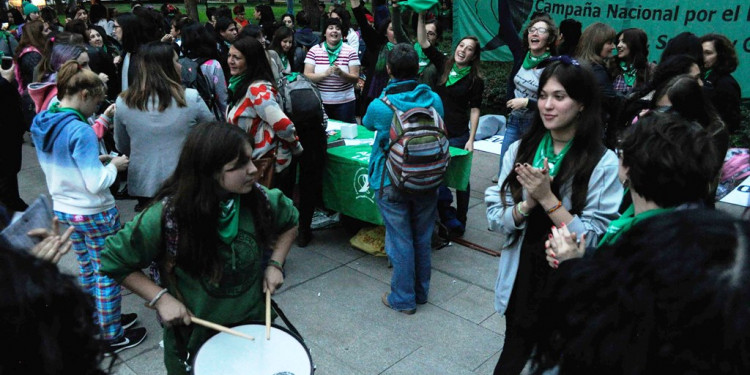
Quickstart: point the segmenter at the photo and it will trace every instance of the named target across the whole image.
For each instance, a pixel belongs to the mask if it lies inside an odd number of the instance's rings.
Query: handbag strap
[[[289,320],[283,312],[275,301],[271,298],[271,303],[272,307],[276,312],[290,331],[300,340],[304,343],[304,340],[302,336],[293,324]]]

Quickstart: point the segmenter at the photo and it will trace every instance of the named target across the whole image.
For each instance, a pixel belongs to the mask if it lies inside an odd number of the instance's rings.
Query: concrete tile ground
[[[294,247],[288,259],[286,284],[274,298],[304,337],[317,367],[317,374],[329,375],[414,374],[491,374],[502,347],[506,321],[493,310],[493,292],[498,258],[455,244],[433,252],[433,268],[429,303],[420,307],[415,315],[407,316],[386,308],[380,303],[380,295],[388,290],[391,272],[385,258],[372,256],[352,248],[349,244],[349,235],[341,228],[315,232],[313,242],[304,249]],[[149,330],[145,343],[121,353],[111,370],[118,375],[166,374],[162,363],[161,332],[153,311],[146,309],[139,297],[124,291],[123,312],[138,312],[140,324]],[[465,239],[497,251],[502,239],[500,235],[487,231],[484,213],[483,194],[497,168],[497,155],[476,152],[473,159],[470,208]],[[28,142],[23,147],[23,170],[18,174],[22,198],[28,202],[47,192],[44,176],[37,162],[34,150]],[[133,218],[134,200],[117,201],[124,223]],[[74,274],[78,271],[74,255],[68,254],[58,264],[62,272]],[[735,214],[742,213],[741,208],[718,206]]]

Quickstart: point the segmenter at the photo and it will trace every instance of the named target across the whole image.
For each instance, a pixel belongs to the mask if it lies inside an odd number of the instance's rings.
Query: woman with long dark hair
[[[278,54],[281,62],[281,73],[290,74],[294,66],[296,66],[295,53],[294,30],[285,26],[281,26],[276,31],[273,37],[270,48]]]
[[[713,89],[710,94],[710,99],[731,133],[739,129],[742,118],[740,108],[741,90],[739,84],[731,75],[736,69],[739,63],[735,48],[731,41],[724,35],[714,33],[705,35],[700,39],[703,49],[703,67],[705,71],[703,78]]]
[[[231,326],[264,319],[263,292],[275,293],[284,282],[283,266],[297,231],[297,212],[290,200],[277,190],[268,190],[257,184],[258,172],[252,161],[252,139],[243,131],[232,125],[224,123],[203,123],[192,129],[187,137],[174,172],[157,193],[155,202],[114,236],[108,238],[102,262],[102,271],[135,292],[155,308],[164,324],[164,362],[169,374],[188,374],[188,366],[202,344],[216,332],[190,324],[192,315],[219,324]],[[140,271],[149,265],[158,284]]]
[[[617,178],[618,166],[615,154],[604,147],[601,138],[600,106],[593,76],[585,67],[564,55],[547,64],[540,78],[537,107],[531,128],[506,153],[499,185],[488,188],[485,195],[489,228],[503,232],[507,237],[499,265],[499,271],[495,289],[495,310],[506,317],[505,343],[494,374],[520,374],[531,353],[535,326],[541,312],[537,308],[551,270],[546,262],[544,245],[552,226],[565,227],[579,234],[585,233],[587,243],[594,244],[603,235],[609,222],[617,217],[623,189]]]
[[[611,75],[614,77],[613,82],[613,88],[618,94],[625,95],[646,84],[650,81],[655,65],[649,63],[648,58],[648,36],[642,29],[636,28],[629,28],[623,30],[616,35],[616,43],[617,54],[614,58]]]
[[[33,82],[34,70],[37,65],[42,59],[42,51],[45,49],[46,39],[43,35],[44,23],[39,20],[26,22],[22,27],[23,32],[19,43],[15,50],[14,61],[15,77],[19,94],[24,95],[29,83]]]
[[[477,130],[484,87],[484,81],[480,74],[481,48],[478,39],[474,36],[466,36],[461,39],[450,57],[443,55],[427,38],[423,12],[419,14],[417,34],[419,43],[425,54],[435,66],[440,75],[437,86],[433,88],[442,99],[445,113],[444,119],[450,146],[473,151],[473,143]],[[461,236],[465,230],[468,209],[470,185],[464,191],[456,190],[456,199],[457,203],[455,218],[451,217],[453,210],[444,207],[450,203],[441,197],[438,208],[442,221],[454,235]],[[449,189],[443,185],[441,195],[450,196]]]
[[[274,35],[276,29],[279,25],[276,21],[272,8],[267,4],[260,4],[255,6],[255,10],[254,17],[263,30],[264,35],[270,36]]]
[[[219,53],[215,47],[216,42],[211,32],[199,23],[195,22],[182,27],[181,31],[182,49],[184,56],[198,63],[202,75],[206,78],[220,111],[220,121],[225,118],[228,101],[228,96],[225,76],[220,61]]]
[[[228,65],[232,76],[229,82],[229,92],[230,104],[227,119],[229,123],[236,125],[249,134],[252,139],[253,159],[269,158],[274,160],[273,168],[277,174],[285,170],[291,163],[292,155],[299,155],[303,150],[296,133],[295,127],[280,107],[277,98],[278,94],[271,68],[265,53],[265,49],[257,39],[250,37],[242,37],[233,43],[229,51]]]
[[[134,78],[131,87],[121,93],[116,102],[117,112],[115,118],[115,139],[117,150],[131,157],[131,164],[128,170],[128,193],[139,201],[135,211],[140,211],[157,192],[162,183],[173,173],[184,141],[191,128],[200,123],[214,120],[214,117],[195,89],[186,89],[181,85],[180,72],[181,68],[175,51],[169,43],[152,42],[141,47],[134,61],[137,73]]]

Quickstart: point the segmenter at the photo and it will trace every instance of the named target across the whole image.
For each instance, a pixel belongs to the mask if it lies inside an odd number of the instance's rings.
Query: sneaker
[[[138,327],[125,331],[124,335],[119,339],[109,343],[105,349],[106,351],[105,356],[109,356],[113,355],[122,351],[136,346],[140,344],[145,338],[147,334],[146,329],[142,327]]]
[[[124,330],[128,329],[134,325],[137,321],[137,317],[138,317],[136,313],[130,313],[128,314],[121,314],[121,323],[122,327]]]
[[[416,309],[402,310],[398,310],[392,307],[388,302],[388,295],[391,294],[387,292],[383,294],[381,298],[381,302],[387,307],[394,310],[402,313],[408,315],[412,315],[416,313]]]

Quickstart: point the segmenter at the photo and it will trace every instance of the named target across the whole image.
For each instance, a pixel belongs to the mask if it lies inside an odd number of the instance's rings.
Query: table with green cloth
[[[357,219],[378,225],[383,225],[382,218],[377,207],[375,194],[368,181],[368,166],[372,147],[369,143],[360,145],[340,146],[328,148],[328,160],[323,179],[323,198],[325,207]],[[445,176],[445,182],[447,186],[461,190],[465,190],[469,182],[472,162],[472,153],[462,149],[450,147],[451,160]],[[358,126],[357,139],[374,139],[375,134],[362,126]],[[329,144],[340,139],[340,130],[335,135],[331,135],[328,140]]]

